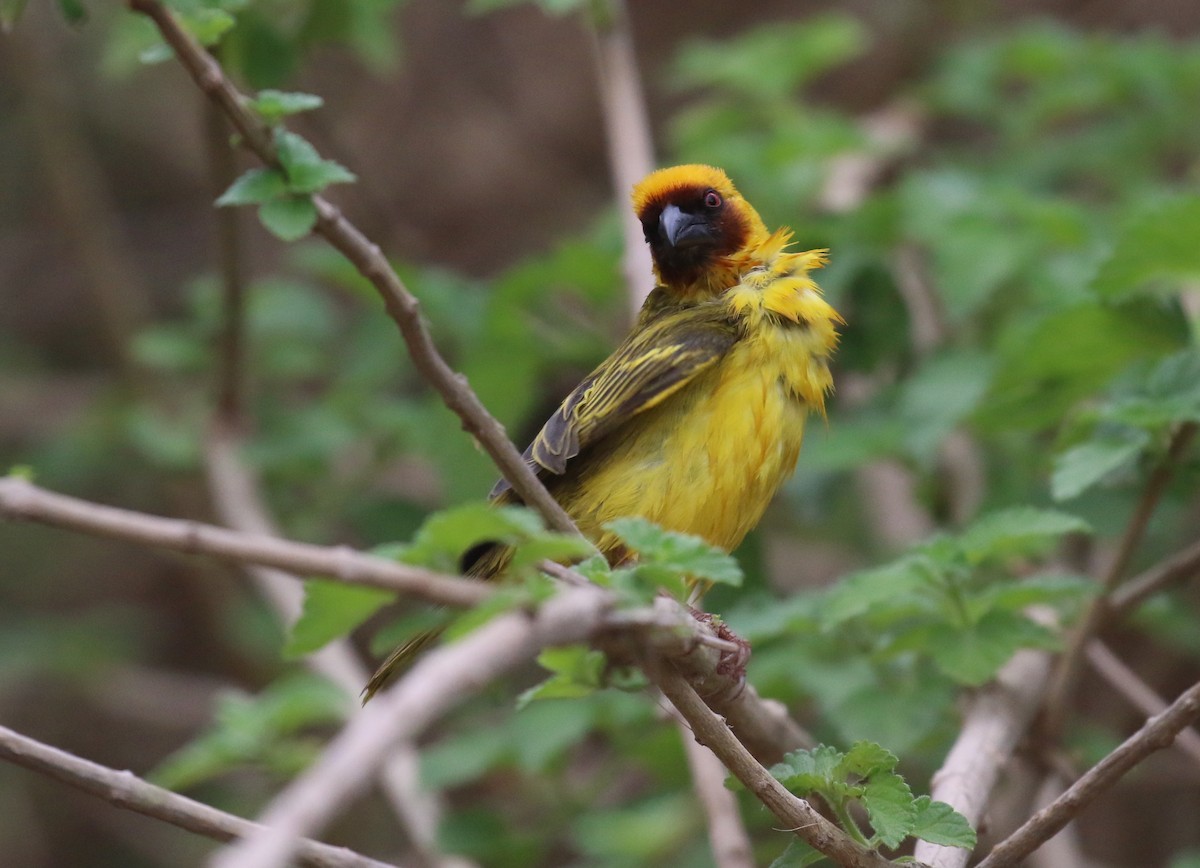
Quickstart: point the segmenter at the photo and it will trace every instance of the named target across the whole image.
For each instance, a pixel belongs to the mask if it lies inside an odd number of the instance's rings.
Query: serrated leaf
[[[1061,501],[1076,497],[1118,469],[1132,462],[1149,443],[1150,437],[1145,431],[1130,429],[1120,435],[1109,435],[1077,445],[1056,457],[1051,480],[1051,492],[1054,500]]]
[[[604,527],[621,539],[625,544],[639,555],[639,562],[657,565],[680,573],[690,578],[735,586],[740,586],[743,577],[739,566],[733,557],[696,536],[664,530],[643,519],[630,517],[608,522]]]
[[[1152,213],[1137,218],[1124,229],[1110,257],[1100,268],[1093,282],[1093,289],[1103,297],[1124,297],[1152,285],[1176,284],[1182,280],[1194,280],[1200,276],[1200,246],[1195,242],[1200,236],[1200,197],[1188,196],[1165,203]]]
[[[973,850],[976,844],[976,834],[965,817],[943,802],[932,800],[930,796],[919,796],[915,801],[916,815],[909,835],[936,844]]]
[[[840,581],[825,593],[819,611],[823,625],[828,629],[834,628],[847,621],[861,616],[877,606],[893,606],[924,584],[924,579],[913,558],[901,558],[891,563],[852,574]]]
[[[990,680],[1001,666],[1018,650],[1025,647],[1048,648],[1058,647],[1058,638],[1053,633],[1018,613],[995,609],[964,629],[954,630],[948,626],[930,633],[926,648],[940,669],[960,683],[972,686],[978,686]]]
[[[256,168],[246,172],[233,182],[227,190],[217,199],[215,204],[220,207],[266,203],[286,193],[288,188],[286,180],[281,173],[273,169]]]
[[[840,761],[836,774],[841,776],[854,775],[861,777],[869,777],[879,772],[890,772],[894,770],[899,761],[898,757],[890,751],[876,743],[868,741],[857,741]]]
[[[797,750],[788,753],[781,762],[771,767],[770,773],[790,791],[802,797],[813,792],[832,795],[836,792],[846,793],[847,786],[838,773],[838,767],[844,756],[832,746],[820,745],[811,750]]]
[[[267,89],[259,92],[256,98],[250,101],[250,106],[269,124],[277,123],[283,117],[320,108],[323,104],[323,99],[317,95],[299,92],[287,92],[271,89]]]
[[[991,609],[1000,609],[1018,612],[1032,605],[1053,605],[1081,601],[1094,594],[1098,588],[1096,582],[1086,576],[1065,574],[1039,574],[1024,579],[1000,582],[990,585],[970,602],[970,606],[979,605],[979,611],[973,614],[978,616]]]
[[[321,648],[329,642],[347,634],[382,607],[395,599],[395,594],[381,589],[351,585],[334,581],[312,580],[305,583],[305,596],[302,613],[293,626],[283,652],[285,658],[294,659]]]
[[[317,212],[311,197],[303,195],[288,195],[266,202],[259,207],[258,215],[264,226],[274,235],[284,241],[295,241],[307,235],[315,225],[317,220]]]
[[[825,856],[806,842],[798,838],[794,838],[789,843],[785,851],[770,864],[770,868],[802,868],[822,860]]]
[[[872,827],[878,840],[891,849],[896,847],[910,834],[917,812],[910,788],[902,777],[894,773],[877,773],[867,780],[862,793],[861,800],[868,813]]]
[[[508,506],[495,507],[483,502],[466,504],[436,513],[425,521],[401,556],[404,562],[457,573],[461,557],[474,546],[486,542],[515,544],[543,533],[543,523],[536,513],[524,508]]]
[[[976,563],[995,557],[1038,552],[1064,534],[1074,532],[1090,532],[1090,526],[1083,519],[1066,513],[1029,507],[1018,507],[986,515],[974,523],[958,537],[962,553],[970,563]]]

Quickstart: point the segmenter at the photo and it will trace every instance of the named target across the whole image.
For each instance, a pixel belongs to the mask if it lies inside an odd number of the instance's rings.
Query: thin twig
[[[1117,551],[1101,583],[1099,592],[1072,633],[1070,641],[1061,658],[1054,674],[1045,708],[1042,730],[1048,739],[1056,741],[1065,724],[1070,699],[1080,673],[1086,646],[1102,627],[1107,619],[1108,601],[1120,582],[1143,536],[1150,519],[1169,483],[1180,459],[1196,434],[1197,424],[1190,422],[1178,426],[1166,453],[1149,477],[1120,541]]]
[[[1112,593],[1106,608],[1105,622],[1119,619],[1133,611],[1152,595],[1169,585],[1200,576],[1200,542],[1196,542],[1131,579]]]
[[[975,827],[979,825],[1001,771],[1007,764],[1016,746],[1024,736],[1040,705],[1051,670],[1050,654],[1041,651],[1021,650],[1001,669],[994,682],[980,689],[973,699],[965,715],[962,727],[942,766],[932,777],[931,798],[951,805]],[[965,849],[918,841],[914,857],[934,868],[961,868],[966,865],[971,854]]]
[[[611,177],[614,185],[624,240],[622,262],[628,299],[632,316],[636,315],[653,286],[651,257],[639,222],[629,206],[628,196],[634,185],[652,170],[654,162],[652,138],[625,0],[608,0],[601,4],[593,4],[592,20],[594,39],[594,57],[601,93]]]
[[[1127,666],[1101,641],[1094,640],[1088,644],[1086,651],[1087,659],[1092,668],[1123,696],[1131,704],[1145,715],[1159,714],[1168,707],[1168,703],[1131,669]],[[1200,733],[1189,727],[1180,731],[1174,745],[1196,763],[1200,765]]]
[[[115,806],[167,822],[180,828],[224,842],[260,833],[263,827],[248,820],[229,814],[152,784],[127,771],[118,771],[92,762],[24,736],[0,726],[0,757],[96,796]],[[296,851],[300,863],[315,868],[387,868],[387,864],[371,859],[348,850],[306,839],[299,842]]]
[[[792,794],[761,765],[751,755],[725,724],[704,702],[688,682],[668,664],[649,660],[646,671],[652,680],[687,721],[697,742],[709,748],[734,775],[782,822],[784,827],[841,865],[853,868],[879,868],[892,864],[877,852],[861,846],[840,829],[822,816],[805,801]]]
[[[993,849],[976,868],[998,868],[1015,865],[1063,827],[1101,793],[1112,786],[1126,773],[1149,755],[1172,744],[1178,732],[1200,717],[1200,682],[1185,692],[1162,713],[1149,719],[1141,729],[1077,780],[1064,794],[1047,807],[1039,811],[1016,831]]]
[[[420,303],[407,289],[379,249],[333,205],[319,195],[312,196],[318,217],[315,228],[365,276],[380,294],[389,315],[398,325],[416,369],[442,398],[447,407],[461,418],[464,430],[474,436],[525,503],[538,511],[552,529],[577,534],[575,525],[510,442],[501,424],[489,413],[469,387],[464,376],[454,371],[439,353],[422,319]],[[130,8],[150,18],[198,86],[227,116],[242,138],[243,143],[268,166],[280,168],[271,131],[247,106],[245,99],[224,74],[219,64],[178,23],[172,13],[157,0],[128,0]]]
[[[413,595],[450,606],[467,607],[475,605],[492,595],[492,590],[481,583],[396,563],[361,553],[346,547],[327,547],[287,541],[260,535],[246,534],[195,521],[165,518],[98,504],[45,490],[19,477],[0,477],[0,516],[37,523],[193,554],[206,554],[228,562],[260,564],[311,577],[321,577]]]
[[[243,414],[245,293],[243,259],[239,226],[241,211],[233,208],[215,208],[216,250],[222,289],[222,305],[221,328],[218,340],[216,404],[218,419],[228,426],[240,426]],[[237,169],[234,151],[229,146],[229,129],[227,120],[215,105],[206,100],[203,105],[207,130],[207,148],[211,181],[210,187],[214,200],[234,181]]]

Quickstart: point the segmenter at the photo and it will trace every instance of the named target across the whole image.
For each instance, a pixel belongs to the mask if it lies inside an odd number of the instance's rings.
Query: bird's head
[[[741,196],[723,171],[707,165],[682,165],[655,171],[634,187],[632,196],[634,210],[651,250],[656,275],[661,285],[680,295],[702,295],[722,292],[737,282],[738,256],[767,238],[768,234],[760,216]]]

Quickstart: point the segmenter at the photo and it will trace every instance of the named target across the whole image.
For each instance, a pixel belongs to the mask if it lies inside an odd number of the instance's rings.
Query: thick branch
[[[687,681],[667,664],[651,662],[647,667],[649,675],[689,724],[697,741],[709,748],[734,775],[783,823],[784,827],[841,865],[853,868],[879,868],[892,864],[879,854],[860,845],[814,810],[808,802],[792,794],[761,765],[751,755],[725,724],[703,701]]]
[[[328,201],[316,195],[312,197],[319,217],[315,228],[369,280],[382,297],[387,311],[400,329],[416,369],[441,396],[446,405],[461,418],[465,430],[476,438],[524,502],[538,511],[552,528],[565,532],[578,532],[570,518],[554,499],[513,446],[499,422],[491,416],[467,384],[464,376],[455,372],[440,355],[421,317],[420,304],[397,276],[377,245],[371,242]],[[128,0],[130,8],[149,17],[202,91],[220,107],[241,135],[243,141],[267,166],[279,167],[270,129],[247,107],[245,99],[225,76],[219,64],[180,26],[172,14],[157,0]]]
[[[931,798],[950,804],[974,826],[978,827],[1000,773],[1030,725],[1041,703],[1051,670],[1050,654],[1022,649],[999,672],[994,682],[982,688],[973,699],[966,713],[962,728],[943,765],[933,776]],[[971,855],[968,850],[918,841],[914,857],[934,868],[963,868]]]
[[[0,478],[0,516],[49,525],[192,554],[207,554],[229,562],[258,564],[308,576],[330,577],[340,581],[414,595],[451,606],[469,607],[487,598],[492,591],[480,583],[366,555],[345,547],[326,547],[237,532],[194,521],[164,518],[97,504],[44,490],[19,477]]]
[[[324,825],[360,791],[392,744],[401,739],[412,739],[462,699],[509,670],[532,659],[543,645],[583,640],[596,626],[607,607],[608,596],[593,588],[570,589],[547,602],[534,617],[517,612],[499,616],[459,642],[435,650],[421,659],[394,687],[383,692],[344,728],[313,765],[274,800],[262,817],[265,832],[230,849],[214,861],[214,868],[280,868],[287,864],[298,837]]]
[[[990,853],[976,868],[998,868],[1019,864],[1021,860],[1062,828],[1102,792],[1112,786],[1126,773],[1149,755],[1171,745],[1180,731],[1200,717],[1200,682],[1184,693],[1162,713],[1148,720],[1141,729],[1077,780],[1065,793],[1046,808],[1038,812]]]
[[[250,821],[218,810],[144,781],[129,772],[108,768],[29,738],[0,726],[0,757],[15,764],[46,775],[104,800],[118,807],[136,812],[219,841],[229,841],[261,832],[263,828]],[[296,851],[300,863],[315,868],[387,868],[386,864],[344,849],[309,840],[299,841]]]

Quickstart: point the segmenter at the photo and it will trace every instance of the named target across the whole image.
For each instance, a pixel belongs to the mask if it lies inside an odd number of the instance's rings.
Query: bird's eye
[[[722,198],[719,193],[713,190],[709,190],[705,195],[704,200],[704,205],[710,209],[715,209],[720,207],[723,202]]]

